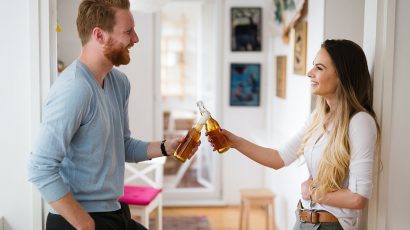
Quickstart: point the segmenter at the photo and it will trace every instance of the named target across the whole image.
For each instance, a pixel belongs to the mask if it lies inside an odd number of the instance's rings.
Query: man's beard
[[[125,65],[129,63],[130,61],[130,57],[128,52],[128,48],[130,48],[134,45],[132,43],[126,47],[122,44],[115,45],[113,40],[114,39],[110,38],[107,43],[104,47],[104,51],[103,51],[106,58],[111,61],[113,65],[117,66],[121,65]]]

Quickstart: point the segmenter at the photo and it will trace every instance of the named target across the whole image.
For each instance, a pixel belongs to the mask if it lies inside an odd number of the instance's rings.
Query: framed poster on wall
[[[262,34],[261,36],[262,26],[262,8],[258,7],[232,7],[231,10],[231,51],[261,51],[261,42]]]
[[[248,63],[232,63],[230,73],[230,106],[259,106],[260,102],[260,64]]]
[[[307,22],[305,21],[301,21],[295,25],[294,32],[295,33],[294,40],[295,38],[294,45],[294,74],[302,75],[306,75],[306,61],[307,39]]]
[[[287,60],[287,56],[283,55],[284,56],[277,56],[276,59],[276,96],[282,98],[286,98],[286,70]]]

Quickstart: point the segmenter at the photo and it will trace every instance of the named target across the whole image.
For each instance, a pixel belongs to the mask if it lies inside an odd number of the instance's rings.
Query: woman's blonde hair
[[[305,134],[301,150],[302,151],[308,140],[317,129],[323,132],[330,132],[328,143],[324,150],[322,157],[319,163],[317,177],[312,180],[311,188],[315,193],[322,194],[339,190],[343,187],[343,183],[347,175],[350,161],[349,126],[350,120],[357,112],[368,112],[374,119],[377,127],[379,140],[379,128],[377,124],[376,117],[372,105],[373,90],[369,72],[365,55],[360,46],[353,42],[348,40],[327,40],[322,43],[321,48],[326,50],[331,58],[336,70],[339,80],[339,84],[337,90],[337,103],[332,111],[323,97],[318,98],[315,110],[312,115],[313,117],[312,122]]]

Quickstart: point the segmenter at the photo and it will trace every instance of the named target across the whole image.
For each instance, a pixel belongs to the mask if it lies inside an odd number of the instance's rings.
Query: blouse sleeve
[[[284,162],[285,166],[287,166],[294,162],[299,156],[297,152],[302,143],[303,139],[304,136],[309,126],[312,121],[313,117],[311,114],[299,131],[284,145],[280,147],[279,147],[278,151],[280,156]]]
[[[369,199],[372,192],[372,185],[373,165],[377,135],[377,129],[375,121],[372,116],[364,112],[360,112],[353,116],[349,125],[349,139],[351,152],[351,156],[349,168],[349,184],[348,188],[353,192],[361,195]]]

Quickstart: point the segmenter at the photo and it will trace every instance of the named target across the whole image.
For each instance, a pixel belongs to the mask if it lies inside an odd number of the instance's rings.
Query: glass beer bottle
[[[200,139],[201,134],[201,130],[203,127],[205,123],[209,118],[209,114],[203,114],[200,119],[193,128],[190,129],[185,137],[183,141],[177,148],[173,155],[177,159],[182,162],[185,162],[188,157],[199,141]]]
[[[205,125],[206,129],[206,133],[213,144],[215,149],[220,153],[224,153],[226,151],[231,147],[231,143],[229,141],[220,131],[220,126],[216,120],[212,118],[212,117],[209,112],[205,107],[202,101],[197,101],[197,105],[200,111],[201,115],[205,114],[209,114],[209,119],[207,120]]]

